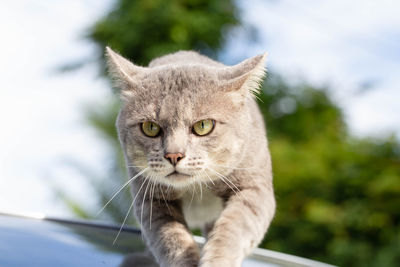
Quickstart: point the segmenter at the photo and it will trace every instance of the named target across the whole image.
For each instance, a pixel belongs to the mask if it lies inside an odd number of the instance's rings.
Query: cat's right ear
[[[121,98],[124,99],[134,96],[135,92],[138,87],[138,82],[134,77],[146,71],[145,67],[136,66],[131,62],[117,53],[107,46],[106,49],[106,55],[108,71],[111,77],[113,82],[113,86],[120,90]]]

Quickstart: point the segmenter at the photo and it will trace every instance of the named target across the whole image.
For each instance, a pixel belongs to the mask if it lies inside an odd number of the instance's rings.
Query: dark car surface
[[[83,221],[75,221],[52,218],[45,218],[41,216],[23,216],[0,213],[0,267],[45,267],[100,266],[104,267],[147,266],[157,266],[149,260],[147,252],[139,230],[131,227],[124,227],[115,244],[113,242],[119,230],[119,226]],[[244,262],[242,266],[316,266],[325,267],[332,266],[326,264],[298,257],[266,250],[256,249],[254,253]],[[195,237],[199,244],[203,243],[203,238]]]

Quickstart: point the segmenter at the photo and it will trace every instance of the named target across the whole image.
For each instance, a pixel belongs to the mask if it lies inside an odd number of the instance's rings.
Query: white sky
[[[38,1],[24,0],[3,2],[0,11],[0,23],[2,60],[0,66],[1,79],[0,100],[0,119],[2,123],[0,134],[0,211],[39,212],[62,216],[68,213],[51,192],[49,184],[57,184],[65,187],[83,201],[91,201],[86,195],[89,191],[83,187],[79,176],[62,160],[74,158],[79,162],[98,169],[104,150],[93,132],[85,125],[82,111],[86,103],[95,103],[109,94],[106,83],[96,79],[96,66],[90,65],[78,72],[63,74],[57,73],[56,68],[64,64],[93,55],[94,47],[82,40],[84,29],[103,13],[110,1],[81,1],[77,0],[61,1]]]
[[[333,94],[338,103],[343,107],[351,130],[357,135],[384,135],[389,132],[396,132],[400,137],[400,57],[400,2],[393,0],[358,0],[352,1],[340,0],[332,1],[304,0],[300,1],[288,0],[250,0],[241,2],[244,9],[243,15],[245,22],[256,27],[260,33],[260,43],[238,41],[245,33],[239,31],[230,44],[230,53],[224,56],[228,58],[253,55],[256,50],[259,54],[266,49],[269,53],[268,67],[286,77],[297,79],[305,79],[316,84],[330,84],[334,90]],[[374,84],[373,88],[361,94],[357,94],[361,85],[367,83]]]
[[[0,131],[0,211],[43,212],[51,215],[71,216],[50,191],[50,183],[62,185],[82,201],[90,202],[90,192],[80,175],[63,163],[63,159],[72,158],[99,171],[103,162],[104,150],[96,135],[85,125],[82,110],[86,103],[96,103],[109,96],[106,82],[96,79],[97,68],[92,64],[77,72],[59,75],[54,70],[59,66],[77,59],[90,58],[94,53],[94,47],[83,39],[84,29],[106,11],[112,1],[78,0],[43,1],[21,0],[3,2],[0,11],[0,24],[2,60],[0,64],[0,118],[2,125]],[[233,36],[223,57],[233,64],[232,58],[239,60],[265,50],[269,52],[269,68],[292,79],[304,78],[316,84],[330,83],[334,89],[334,97],[344,109],[353,132],[360,135],[378,135],[393,131],[400,135],[400,74],[400,2],[387,0],[327,1],[308,0],[296,1],[273,1],[250,0],[242,1],[244,18],[247,23],[254,25],[259,29],[261,44],[243,41],[244,32],[237,32]],[[355,94],[359,85],[366,82],[374,82],[374,88],[361,94]]]

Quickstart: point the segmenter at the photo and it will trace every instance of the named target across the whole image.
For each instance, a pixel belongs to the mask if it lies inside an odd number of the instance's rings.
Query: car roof
[[[77,266],[97,266],[112,267],[121,266],[134,254],[146,253],[146,248],[139,229],[132,227],[123,227],[121,233],[115,243],[113,242],[121,226],[106,223],[87,221],[70,220],[40,216],[0,213],[0,266],[14,267],[37,266],[45,267],[62,266],[68,267]],[[322,263],[286,254],[257,248],[243,263],[243,267],[272,266],[305,266],[326,267],[333,266]],[[194,237],[200,246],[204,242],[204,238]]]

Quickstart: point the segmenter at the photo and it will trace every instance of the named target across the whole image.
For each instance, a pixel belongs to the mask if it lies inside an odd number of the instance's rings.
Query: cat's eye
[[[156,137],[160,134],[161,130],[160,126],[159,125],[155,123],[150,121],[146,121],[141,124],[141,128],[144,134],[149,137]]]
[[[194,124],[192,129],[193,133],[197,135],[202,136],[209,134],[213,129],[215,125],[215,121],[210,119],[206,119],[197,122]]]

